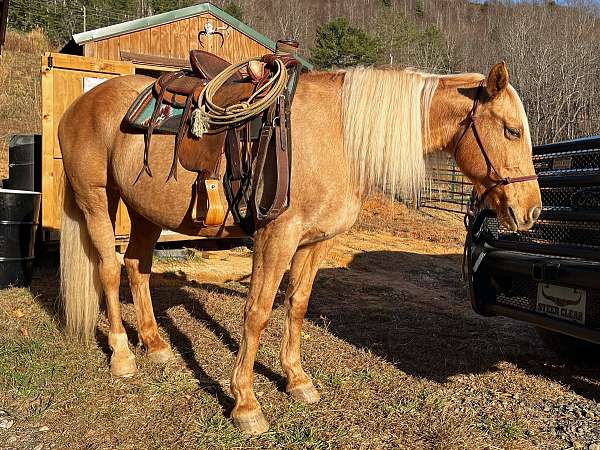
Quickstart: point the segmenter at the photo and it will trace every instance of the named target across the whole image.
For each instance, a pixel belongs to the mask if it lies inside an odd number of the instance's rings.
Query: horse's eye
[[[515,140],[520,138],[521,137],[521,133],[519,129],[517,128],[509,127],[505,127],[505,134],[508,139],[512,139]]]

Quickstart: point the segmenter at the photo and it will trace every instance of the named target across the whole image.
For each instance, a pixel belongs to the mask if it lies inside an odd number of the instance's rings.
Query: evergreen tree
[[[398,11],[390,8],[383,8],[378,18],[377,35],[382,44],[382,48],[381,63],[392,64],[411,65],[411,57],[413,50],[413,45],[418,35],[415,23]]]
[[[415,63],[419,66],[428,69],[435,69],[444,72],[450,69],[450,63],[447,51],[446,38],[443,32],[434,23],[426,27],[418,36],[415,43]]]
[[[380,41],[376,38],[371,36],[365,31],[357,27],[351,26],[346,18],[338,18],[317,28],[315,40],[315,46],[312,50],[311,62],[318,68],[328,68],[333,66],[340,67],[345,67],[363,64],[372,64],[376,62],[381,52],[381,46]]]
[[[415,7],[415,12],[418,17],[423,17],[425,12],[425,4],[424,0],[416,0]]]
[[[243,15],[243,11],[240,5],[233,1],[230,1],[225,4],[223,10],[235,18],[243,22],[244,18]]]

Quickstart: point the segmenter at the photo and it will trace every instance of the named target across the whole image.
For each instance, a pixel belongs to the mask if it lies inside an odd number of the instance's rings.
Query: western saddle
[[[287,84],[282,93],[263,111],[256,115],[223,127],[209,126],[207,132],[199,136],[194,134],[194,114],[203,109],[203,92],[207,85],[227,69],[235,70],[229,63],[216,55],[200,50],[190,51],[191,70],[184,70],[163,75],[141,93],[131,106],[125,117],[126,123],[145,132],[145,148],[143,164],[138,179],[145,173],[152,177],[148,155],[154,132],[176,135],[172,163],[168,178],[177,178],[178,163],[186,169],[197,173],[195,196],[192,212],[194,220],[204,226],[222,226],[226,217],[226,210],[231,211],[233,218],[249,236],[253,234],[257,222],[272,220],[288,208],[291,173],[291,152],[290,107],[301,68],[294,55],[299,45],[293,41],[278,41],[276,53],[249,61],[233,73],[216,92],[214,99],[224,110],[254,97],[260,98],[272,87],[271,78],[278,67],[285,67]],[[224,153],[227,163],[224,178],[220,179],[220,164]],[[225,208],[220,199],[220,190],[223,190],[229,207]]]

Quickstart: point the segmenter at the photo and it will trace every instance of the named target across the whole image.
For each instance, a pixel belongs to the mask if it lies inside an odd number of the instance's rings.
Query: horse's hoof
[[[259,435],[268,431],[269,424],[260,410],[254,414],[246,415],[242,416],[232,417],[233,422],[236,427],[245,433],[252,435]]]
[[[137,372],[137,366],[136,368],[135,358],[133,354],[127,357],[117,358],[111,358],[110,368],[111,370],[111,374],[116,377],[122,377],[126,378],[131,377]]]
[[[159,364],[165,364],[174,357],[174,355],[171,349],[167,347],[157,351],[148,352],[148,356],[152,362]]]
[[[287,390],[288,394],[296,401],[308,404],[313,404],[319,402],[321,397],[315,386],[311,384],[293,388]]]

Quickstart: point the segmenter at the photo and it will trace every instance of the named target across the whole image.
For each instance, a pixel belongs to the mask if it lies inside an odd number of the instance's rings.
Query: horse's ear
[[[504,89],[508,86],[509,80],[509,75],[507,65],[505,61],[501,61],[493,66],[487,78],[486,83],[486,88],[491,99],[496,97],[501,94]]]

